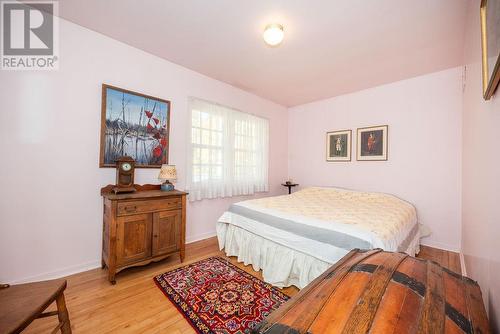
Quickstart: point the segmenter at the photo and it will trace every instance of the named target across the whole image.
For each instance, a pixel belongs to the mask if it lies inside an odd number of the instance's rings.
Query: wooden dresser
[[[108,279],[112,284],[116,283],[115,274],[128,267],[139,266],[164,259],[169,256],[178,254],[182,263],[185,255],[186,193],[178,190],[168,191],[159,191],[159,185],[135,185],[137,192],[124,194],[113,194],[111,185],[100,189],[104,204],[103,219],[102,268],[108,267]]]
[[[368,251],[353,250],[266,318],[251,332],[257,334],[319,334],[350,333],[355,334],[374,333],[417,333],[426,334],[457,333],[491,333],[479,286],[476,282],[444,268],[436,263],[415,258],[402,253],[392,253],[376,249]]]

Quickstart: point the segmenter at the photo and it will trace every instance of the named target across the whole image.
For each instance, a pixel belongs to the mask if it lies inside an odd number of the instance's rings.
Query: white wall
[[[462,68],[452,69],[312,103],[289,109],[289,176],[302,186],[318,185],[343,187],[360,190],[385,192],[393,194],[414,204],[417,209],[419,221],[432,229],[432,236],[423,240],[425,244],[447,249],[458,250],[460,246],[460,231],[461,225],[460,208],[462,81]],[[388,162],[356,161],[356,128],[389,124]],[[352,162],[326,162],[326,131],[353,129]]]
[[[463,124],[463,175],[462,208],[463,218],[462,251],[464,255],[468,275],[479,282],[492,325],[493,333],[500,332],[500,254],[498,248],[500,241],[500,173],[499,137],[500,121],[500,94],[498,90],[495,96],[489,101],[484,101],[482,97],[480,31],[479,14],[479,1],[471,1],[466,28],[466,39],[465,58],[467,65],[466,87],[464,95]]]
[[[285,192],[280,185],[287,173],[287,109],[248,93],[166,61],[66,21],[60,21],[60,70],[55,72],[0,72],[0,150],[1,154],[0,181],[1,196],[0,209],[0,281],[7,282],[56,276],[100,266],[102,215],[102,203],[99,193],[101,187],[114,182],[115,169],[98,169],[101,102],[101,84],[106,83],[172,101],[171,126],[170,162],[177,165],[180,178],[176,188],[183,189],[185,183],[186,161],[187,97],[195,96],[270,118],[270,194],[280,194]],[[234,199],[208,200],[188,205],[187,241],[214,235],[216,219]],[[139,169],[136,173],[136,183],[155,183],[158,171]]]

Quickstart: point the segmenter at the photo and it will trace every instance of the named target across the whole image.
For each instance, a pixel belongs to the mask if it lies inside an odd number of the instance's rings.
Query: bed
[[[246,265],[251,264],[256,271],[262,270],[264,281],[278,287],[284,287],[292,285],[303,288],[351,250],[355,248],[367,249],[380,248],[389,251],[405,252],[413,256],[418,253],[420,236],[415,207],[409,203],[389,194],[355,191],[337,188],[309,187],[289,195],[261,198],[234,203],[217,221],[217,235],[220,248],[229,256],[237,256],[238,260]]]

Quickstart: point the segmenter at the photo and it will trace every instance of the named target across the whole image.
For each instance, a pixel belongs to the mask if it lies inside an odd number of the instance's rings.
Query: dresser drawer
[[[147,200],[135,201],[119,202],[117,206],[117,215],[120,216],[139,213],[150,212],[157,211],[178,209],[182,208],[181,197],[173,197],[167,199]]]

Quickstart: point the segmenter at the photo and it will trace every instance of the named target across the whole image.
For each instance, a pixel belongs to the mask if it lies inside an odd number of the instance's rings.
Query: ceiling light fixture
[[[284,30],[282,25],[278,24],[270,24],[266,26],[266,27],[263,34],[263,37],[266,43],[271,46],[275,46],[279,45],[282,41],[284,37]]]

